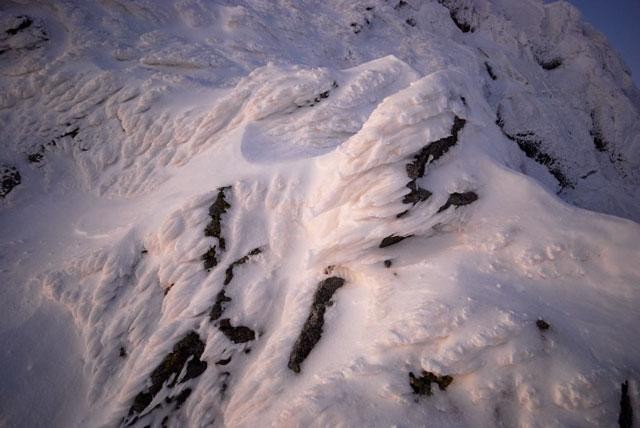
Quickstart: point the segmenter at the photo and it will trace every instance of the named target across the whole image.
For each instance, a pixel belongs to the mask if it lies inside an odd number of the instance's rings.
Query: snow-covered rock
[[[490,0],[392,1],[219,1],[32,2],[24,0],[0,5],[0,137],[4,145],[0,158],[0,271],[9,312],[1,318],[0,342],[8,351],[0,395],[17,397],[1,403],[0,424],[70,426],[611,426],[625,414],[620,386],[628,381],[628,399],[637,409],[640,347],[633,339],[640,319],[640,193],[640,94],[626,68],[601,35],[581,20],[578,10],[564,2]],[[56,320],[41,333],[34,326],[39,318]],[[60,337],[59,341],[39,341],[38,335]],[[52,386],[47,375],[67,382]]]

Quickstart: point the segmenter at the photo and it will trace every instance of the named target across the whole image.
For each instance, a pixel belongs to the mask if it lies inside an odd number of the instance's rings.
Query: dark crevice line
[[[498,107],[496,124],[501,130],[504,136],[508,139],[516,143],[520,149],[524,152],[526,156],[543,166],[545,166],[548,171],[558,182],[562,189],[569,188],[575,188],[575,186],[561,170],[556,159],[541,149],[541,140],[537,139],[533,132],[517,133],[514,135],[509,134],[505,129],[505,124],[500,112],[500,107]]]

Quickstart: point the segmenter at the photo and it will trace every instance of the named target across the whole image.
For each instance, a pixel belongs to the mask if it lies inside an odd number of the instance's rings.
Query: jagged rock
[[[631,405],[631,402],[628,389],[629,389],[629,383],[630,382],[626,381],[621,384],[620,412],[618,421],[620,428],[631,428],[633,425],[633,409]]]
[[[506,132],[505,128],[505,124],[498,107],[496,123],[500,128],[504,136],[510,140],[515,142],[518,146],[525,154],[529,158],[546,167],[550,174],[554,176],[562,188],[569,187],[573,189],[574,185],[561,170],[556,161],[551,155],[542,150],[540,140],[536,138],[534,133],[530,132],[519,133],[512,135]]]
[[[252,250],[246,255],[230,264],[225,272],[225,278],[222,290],[217,293],[215,302],[209,314],[211,322],[220,318],[225,309],[225,303],[230,302],[232,299],[225,294],[225,287],[230,283],[233,278],[233,271],[234,267],[244,264],[252,257],[261,253],[263,251],[259,248],[257,248]]]
[[[221,232],[222,215],[227,212],[227,211],[231,206],[226,200],[225,191],[231,189],[229,185],[228,187],[223,187],[218,189],[218,193],[216,198],[212,205],[209,208],[209,215],[211,219],[205,228],[204,235],[210,237],[214,237],[218,239],[220,248],[225,251],[226,247],[226,244]]]
[[[328,98],[329,97],[332,90],[338,88],[339,84],[335,81],[333,81],[331,85],[331,88],[318,94],[318,95],[311,100],[306,101],[304,104],[296,106],[299,108],[306,107],[312,107],[314,106],[323,100]],[[354,24],[355,23],[352,23],[352,28]],[[355,24],[358,25],[360,24]]]
[[[42,146],[38,152],[36,152],[32,153],[27,156],[27,160],[31,163],[37,163],[41,162],[44,157],[44,153],[43,152],[44,148]]]
[[[427,200],[432,194],[431,192],[425,189],[418,186],[415,180],[413,180],[406,185],[412,191],[405,195],[402,202],[406,204],[411,204],[415,205],[419,202]]]
[[[423,371],[421,377],[416,377],[411,371],[409,374],[409,382],[414,394],[430,396],[432,393],[431,384],[436,383],[440,389],[444,391],[453,381],[453,377],[448,375],[439,376],[431,372]]]
[[[406,187],[410,189],[410,192],[404,196],[402,202],[406,204],[411,204],[415,205],[420,202],[425,201],[431,197],[432,193],[428,190],[421,187],[417,184],[417,179],[424,176],[427,164],[436,161],[449,151],[458,141],[458,135],[465,125],[467,121],[455,115],[449,136],[435,141],[423,147],[414,157],[412,161],[406,165],[406,172],[411,181],[407,183]],[[391,236],[386,238],[380,245],[381,248],[397,243],[399,237]],[[406,210],[396,215],[396,218],[402,218],[408,214],[410,210]]]
[[[450,148],[454,146],[458,140],[458,133],[462,130],[466,123],[466,120],[455,116],[451,131],[451,135],[428,144],[415,155],[413,161],[406,165],[406,171],[409,178],[413,180],[424,176],[426,164],[434,161],[438,159],[448,152]]]
[[[474,202],[479,198],[475,192],[469,191],[470,192],[458,193],[454,193],[450,194],[448,199],[444,205],[439,208],[438,213],[444,211],[450,207],[453,206],[457,207],[467,205]]]
[[[404,236],[391,235],[384,238],[379,245],[379,248],[384,248],[398,243],[405,239],[410,237],[414,235]]]
[[[137,395],[134,399],[128,413],[129,416],[139,414],[145,410],[165,384],[171,389],[178,381],[178,376],[186,365],[186,373],[179,382],[182,383],[199,376],[207,369],[207,362],[199,360],[202,354],[205,346],[196,332],[191,331],[175,344],[172,350],[152,372],[150,376],[151,385]],[[175,376],[169,384],[166,383],[174,374]]]
[[[301,332],[295,343],[290,355],[288,367],[297,374],[301,371],[301,364],[308,356],[312,350],[319,341],[322,335],[326,308],[329,304],[336,290],[343,286],[345,282],[344,278],[336,277],[330,277],[320,282],[319,286],[315,293],[310,313],[304,324]]]
[[[17,168],[12,166],[0,165],[0,198],[4,198],[17,186],[21,183],[21,176]]]
[[[225,272],[225,276],[224,285],[228,285],[233,278],[233,271],[234,267],[241,265],[245,263],[253,256],[260,254],[263,250],[260,248],[255,248],[247,254],[239,259],[231,263],[228,267]]]
[[[536,320],[536,324],[537,328],[541,331],[545,331],[549,329],[550,328],[550,324],[548,324],[545,320],[541,319]]]
[[[221,319],[219,325],[219,330],[228,338],[232,341],[237,344],[243,343],[251,341],[255,339],[255,332],[249,328],[245,326],[232,326],[229,319]]]
[[[217,247],[213,246],[208,249],[206,253],[201,256],[202,261],[203,260],[204,264],[204,268],[208,271],[214,267],[217,266],[218,262],[216,250],[216,248]]]
[[[218,191],[217,197],[209,209],[209,215],[211,219],[205,228],[204,233],[206,237],[215,237],[217,240],[217,245],[212,245],[202,257],[205,269],[208,271],[218,264],[217,253],[217,249],[224,252],[226,249],[226,242],[222,234],[222,216],[231,206],[226,200],[225,191],[231,189],[231,187],[220,187]]]
[[[215,302],[211,310],[209,315],[211,321],[215,321],[221,317],[224,311],[226,302],[230,302],[232,299],[227,297],[223,288],[216,296]]]

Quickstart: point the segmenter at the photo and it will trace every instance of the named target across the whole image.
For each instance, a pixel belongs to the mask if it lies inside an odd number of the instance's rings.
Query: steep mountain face
[[[0,422],[12,426],[448,426],[607,426],[632,422],[639,401],[640,345],[634,339],[640,317],[640,190],[640,94],[619,58],[571,5],[530,0],[348,1],[105,1],[90,3],[71,0],[52,2],[11,1],[0,4],[0,138],[0,269],[8,311],[1,317],[0,343],[6,351]]]

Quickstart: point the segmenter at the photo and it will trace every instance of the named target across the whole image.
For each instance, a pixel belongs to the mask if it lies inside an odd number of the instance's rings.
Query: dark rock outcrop
[[[219,330],[229,339],[233,342],[237,344],[243,343],[251,341],[255,339],[255,332],[251,329],[245,326],[232,326],[229,319],[221,319],[219,325]]]
[[[379,245],[379,248],[384,248],[398,243],[405,239],[410,237],[414,235],[405,236],[389,235],[383,239]]]
[[[210,270],[218,264],[218,252],[226,251],[226,242],[222,234],[222,216],[231,206],[226,199],[225,191],[231,189],[231,187],[220,187],[218,191],[217,197],[209,209],[210,221],[205,228],[204,233],[206,237],[213,237],[217,239],[217,245],[212,245],[202,257],[204,268],[208,271]]]
[[[304,324],[301,332],[295,343],[290,355],[288,366],[291,370],[298,374],[301,370],[301,364],[308,356],[322,336],[326,307],[330,305],[331,300],[335,292],[344,285],[345,279],[338,277],[330,277],[321,281],[315,293],[310,313]]]
[[[629,394],[629,384],[627,380],[621,384],[621,387],[620,412],[618,422],[620,428],[631,428],[633,425],[633,411]]]
[[[542,143],[533,132],[522,132],[512,135],[505,130],[505,123],[501,115],[500,109],[498,107],[496,125],[499,126],[504,136],[517,144],[520,149],[524,152],[527,157],[544,166],[549,172],[558,182],[563,189],[567,187],[573,188],[575,186],[562,171],[558,164],[557,160],[547,153],[541,147]]]
[[[466,124],[465,120],[455,116],[452,126],[450,135],[430,143],[423,147],[413,158],[411,162],[405,166],[407,175],[411,180],[405,185],[411,191],[403,197],[402,203],[415,205],[428,199],[432,196],[432,192],[419,186],[417,180],[425,175],[426,164],[437,160],[449,151],[458,141],[458,134]],[[406,210],[396,215],[397,218],[402,218],[408,214],[410,210]]]
[[[186,372],[179,382],[182,383],[199,376],[207,369],[207,363],[199,359],[204,351],[205,345],[196,332],[191,331],[173,346],[172,350],[152,372],[150,376],[150,385],[136,396],[129,410],[129,417],[138,415],[146,409],[163,387],[165,385],[170,388],[174,387],[178,382],[178,377],[186,364]],[[169,381],[173,376],[173,380]]]
[[[461,206],[468,205],[478,200],[478,196],[475,192],[469,191],[470,192],[458,193],[454,193],[450,194],[448,199],[444,205],[438,209],[438,213],[444,211],[450,207],[453,206],[457,207]]]
[[[411,371],[409,374],[409,382],[414,394],[432,396],[432,388],[431,390],[432,383],[436,383],[440,389],[444,391],[453,381],[453,377],[449,375],[445,375],[439,376],[431,372],[423,371],[421,377],[416,377]]]
[[[422,148],[414,157],[413,161],[405,166],[407,174],[410,179],[416,179],[424,176],[426,163],[437,160],[450,150],[458,141],[458,133],[462,130],[466,123],[466,120],[455,116],[451,131],[451,135],[449,136],[430,143]]]
[[[211,321],[215,321],[221,317],[225,309],[225,303],[229,302],[233,299],[227,297],[223,288],[216,296],[215,302],[211,310],[209,315]]]
[[[17,186],[21,183],[21,176],[17,168],[12,166],[0,165],[0,198],[4,198]]]
[[[536,321],[536,325],[537,327],[540,331],[544,331],[549,330],[550,326],[546,321],[540,318]]]
[[[255,248],[247,254],[239,259],[231,263],[228,267],[225,272],[225,276],[224,285],[228,285],[233,278],[233,271],[234,267],[241,265],[247,262],[253,256],[260,254],[263,251],[259,248]]]

